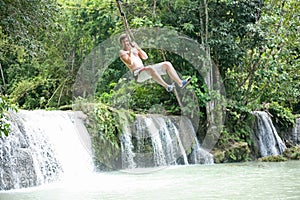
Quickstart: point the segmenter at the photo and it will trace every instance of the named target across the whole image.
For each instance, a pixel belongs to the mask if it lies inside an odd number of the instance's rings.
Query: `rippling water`
[[[82,176],[78,176],[54,183],[33,188],[0,192],[0,200],[101,200],[151,200],[173,200],[226,199],[258,199],[300,199],[300,161],[276,163],[255,162],[232,164],[199,165],[168,167],[159,169],[145,169],[141,171],[114,172],[106,173],[95,173]]]

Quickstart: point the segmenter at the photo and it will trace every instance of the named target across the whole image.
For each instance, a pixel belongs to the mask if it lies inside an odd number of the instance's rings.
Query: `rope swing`
[[[135,40],[133,34],[130,29],[129,26],[125,13],[122,8],[122,5],[121,0],[116,0],[117,5],[121,16],[122,16],[123,22],[125,29],[126,34],[129,40],[129,41],[131,45],[134,41]]]

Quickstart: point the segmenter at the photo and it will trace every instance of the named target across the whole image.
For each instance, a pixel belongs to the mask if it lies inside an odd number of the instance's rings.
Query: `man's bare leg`
[[[152,78],[154,80],[164,87],[165,88],[167,89],[169,85],[170,84],[168,84],[162,79],[161,75],[158,74],[157,71],[150,67],[148,68],[145,69],[145,70]]]
[[[171,63],[167,61],[166,61],[162,63],[163,70],[167,72],[170,78],[176,82],[181,88],[182,85],[182,81],[179,76],[178,74]]]

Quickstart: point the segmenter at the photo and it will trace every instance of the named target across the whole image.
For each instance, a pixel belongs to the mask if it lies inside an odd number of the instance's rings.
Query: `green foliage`
[[[295,123],[295,116],[292,112],[291,109],[281,106],[278,102],[271,102],[269,106],[269,112],[273,115],[273,119],[275,119],[275,122],[282,127],[290,127],[294,125]]]
[[[35,80],[24,80],[18,83],[16,87],[14,88],[13,89],[13,93],[12,91],[10,99],[11,98],[13,102],[17,102],[19,99],[24,97],[30,99],[31,97],[28,98],[28,92],[33,91],[40,85],[44,84],[45,80],[37,79],[33,79]]]
[[[94,109],[89,112],[88,113],[90,121],[87,125],[88,129],[91,134],[92,143],[94,151],[95,158],[94,159],[96,164],[99,169],[112,169],[121,168],[118,165],[121,154],[121,148],[120,139],[125,127],[134,121],[135,116],[133,114],[126,111],[116,110],[103,104],[95,104],[91,107]]]
[[[87,39],[91,39],[93,45],[97,45],[109,37],[113,34],[119,32],[122,28],[122,22],[118,12],[117,7],[115,3],[109,0],[95,1],[66,1],[62,0],[62,7],[66,10],[68,19],[70,24],[74,31],[73,35],[77,37],[78,40]]]
[[[7,122],[8,118],[7,112],[11,109],[16,111],[16,108],[8,103],[7,100],[7,98],[1,95],[0,96],[0,137],[2,137],[3,133],[7,137],[10,131],[10,124]]]
[[[70,102],[70,96],[63,94],[62,90],[66,91],[70,91],[71,86],[63,87],[68,84],[66,77],[69,72],[65,70],[64,58],[62,58],[60,52],[55,48],[59,31],[61,31],[61,24],[60,10],[56,1],[49,0],[45,1],[36,0],[34,1],[20,1],[16,2],[12,1],[7,1],[1,2],[0,10],[5,8],[1,14],[1,24],[0,22],[1,31],[0,35],[3,42],[0,42],[0,62],[3,69],[1,80],[5,85],[2,92],[9,95],[11,99],[15,104],[19,104],[23,108],[30,109],[50,107],[51,106],[57,107],[61,103],[65,104]]]
[[[108,102],[110,106],[118,109],[122,109],[131,110],[137,112],[147,113],[150,112],[154,112],[153,106],[160,105],[165,109],[157,111],[159,113],[176,113],[180,111],[178,107],[178,103],[174,94],[173,93],[169,93],[161,86],[157,84],[151,84],[147,83],[139,84],[133,80],[128,82],[126,79],[121,79],[118,84],[112,84],[115,88],[111,89],[110,93],[102,93],[98,99],[104,103]]]
[[[240,103],[236,101],[232,101],[227,103],[229,104],[226,106],[227,112],[226,120],[225,122],[225,126],[222,132],[221,131],[221,136],[218,142],[217,146],[221,148],[225,147],[229,144],[231,144],[235,142],[247,142],[251,147],[253,144],[251,134],[253,133],[252,128],[253,117],[251,113],[251,110]]]
[[[225,59],[230,58],[228,54],[238,55],[238,59],[233,59],[234,63],[228,60],[224,60],[226,65],[225,76],[226,93],[230,99],[228,109],[227,125],[230,130],[245,129],[247,125],[242,129],[238,124],[248,117],[251,110],[267,109],[264,105],[269,102],[269,111],[273,114],[275,121],[282,127],[291,126],[294,120],[293,112],[298,114],[297,108],[299,104],[299,52],[295,46],[299,32],[290,27],[299,27],[299,18],[297,12],[299,5],[294,1],[285,2],[265,1],[264,5],[258,4],[256,8],[251,11],[246,9],[245,5],[254,5],[256,1],[246,3],[241,0],[241,4],[228,13],[234,18],[227,23],[232,24],[241,25],[249,19],[248,24],[238,29],[247,34],[241,35],[236,35],[233,41],[239,45],[238,48],[234,48],[226,53],[219,54],[221,56],[226,55]],[[246,14],[250,16],[238,19],[233,17]],[[226,31],[226,34],[236,34],[239,32],[233,29],[233,33]],[[232,1],[226,1],[225,4],[230,5]],[[240,7],[238,13],[233,11]],[[223,51],[224,49],[219,47],[218,51]],[[221,59],[217,61],[222,65]],[[256,17],[251,20],[251,15]],[[248,10],[248,14],[243,12]],[[238,132],[233,131],[234,135]],[[241,52],[235,52],[236,49]],[[222,9],[227,9],[226,6]],[[217,16],[215,19],[219,20]]]
[[[106,140],[112,142],[110,143],[116,147],[118,147],[118,134],[120,130],[119,130],[117,126],[117,122],[115,117],[112,112],[112,110],[109,110],[109,108],[103,105],[96,106],[94,112],[95,116],[95,120],[99,123],[96,123],[98,127],[97,130],[101,132],[101,137]]]
[[[293,114],[300,114],[300,81],[299,77],[300,71],[299,41],[300,35],[299,4],[298,0],[280,1],[270,1],[226,0],[222,1],[216,0],[207,1],[197,0],[165,0],[159,1],[130,0],[122,2],[131,28],[150,27],[166,27],[183,33],[202,44],[210,53],[215,64],[218,68],[224,81],[228,101],[227,108],[227,117],[224,131],[220,140],[220,145],[225,145],[227,141],[249,141],[250,129],[246,122],[251,118],[251,111],[265,109],[264,104],[269,103],[269,111],[275,118],[275,122],[282,126],[290,126],[293,122]],[[27,109],[57,107],[72,103],[72,94],[73,86],[78,70],[86,56],[101,42],[113,35],[124,31],[123,23],[114,1],[108,0],[58,0],[59,4],[55,0],[11,1],[4,0],[0,2],[0,62],[1,66],[0,93],[9,95],[11,101]],[[146,84],[138,85],[122,78],[128,70],[119,59],[112,63],[98,82],[96,96],[100,101],[116,108],[121,108],[141,112],[161,112],[176,114],[182,112],[187,113],[194,111],[196,106],[194,102],[198,102],[202,124],[205,120],[205,105],[211,98],[208,89],[199,73],[191,66],[188,60],[184,60],[181,56],[159,50],[148,49],[149,60],[145,64],[160,62],[165,56],[183,76],[189,75],[193,76],[192,82],[186,92],[193,90],[194,94],[190,93],[181,100],[185,107],[181,111],[175,96],[166,92],[161,86],[154,84]]]
[[[236,142],[248,142],[246,143],[250,145],[248,146],[252,146],[253,144],[251,136],[253,133],[251,125],[251,120],[250,122],[251,117],[248,117],[244,122],[240,122],[238,123],[229,116],[225,119],[227,120],[224,128],[221,133],[217,146],[220,148],[226,148],[226,146],[232,144]]]
[[[1,17],[0,26],[3,30],[3,33],[8,36],[8,40],[10,41],[12,46],[17,46],[26,48],[26,52],[31,58],[37,56],[37,54],[43,51],[42,48],[43,44],[41,42],[43,36],[45,36],[45,33],[50,32],[47,36],[51,36],[51,32],[57,29],[56,16],[58,16],[59,10],[57,6],[57,2],[54,0],[48,0],[44,1],[40,0],[36,0],[28,1],[24,0],[16,1],[9,1],[5,0],[0,2],[0,19]]]
[[[200,102],[198,102],[198,105],[201,107],[205,107],[207,102],[211,100],[207,86],[208,85],[205,85],[201,77],[198,78],[196,75],[193,75],[191,80],[189,88],[193,89],[192,90],[195,94],[197,98]]]
[[[28,109],[41,108],[52,107],[50,106],[54,104],[51,101],[55,94],[60,95],[55,93],[56,83],[56,82],[52,80],[41,77],[34,77],[36,78],[24,80],[17,83],[12,90],[11,94],[10,95],[10,100],[13,102],[18,103],[18,104],[21,108]],[[65,100],[63,98],[59,100],[61,101]],[[57,88],[60,89],[60,87]]]

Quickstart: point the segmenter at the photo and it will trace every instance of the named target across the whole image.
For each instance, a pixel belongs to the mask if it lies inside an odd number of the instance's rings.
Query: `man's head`
[[[122,34],[119,38],[120,44],[122,45],[123,49],[125,49],[126,50],[130,48],[130,43],[127,35],[126,34]]]
[[[123,33],[125,34],[121,34],[120,38],[119,36],[119,41],[122,46],[122,44],[123,40],[128,39],[127,34]]]

